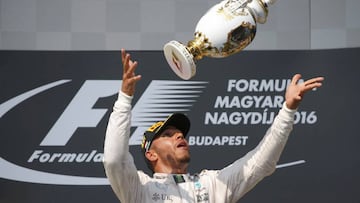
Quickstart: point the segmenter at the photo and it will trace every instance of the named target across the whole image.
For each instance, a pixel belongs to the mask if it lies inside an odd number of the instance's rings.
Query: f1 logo
[[[142,134],[145,130],[160,118],[165,118],[171,113],[178,111],[184,112],[189,111],[192,104],[197,101],[194,98],[198,97],[207,82],[191,81],[175,81],[153,80],[142,94],[141,97],[132,110],[132,126],[137,127],[133,133],[130,140],[130,145],[137,145],[141,144]],[[107,111],[109,109],[94,109],[93,106],[99,98],[111,96],[118,93],[122,81],[114,80],[87,80],[82,86],[62,114],[39,145],[44,146],[65,146],[79,127],[96,127]]]
[[[66,145],[78,127],[95,127],[106,113],[107,109],[94,109],[92,108],[98,99],[103,97],[107,97],[116,94],[121,84],[121,81],[107,80],[87,80],[82,86],[77,93],[65,110],[40,144],[40,146],[62,146]]]

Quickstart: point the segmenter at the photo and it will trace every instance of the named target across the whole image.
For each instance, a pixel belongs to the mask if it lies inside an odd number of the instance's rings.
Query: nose
[[[177,141],[179,139],[185,139],[183,133],[181,132],[177,132],[175,138],[176,136]]]

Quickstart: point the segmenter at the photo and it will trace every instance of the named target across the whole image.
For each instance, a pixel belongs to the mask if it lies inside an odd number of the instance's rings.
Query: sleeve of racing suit
[[[246,155],[229,166],[221,170],[218,175],[218,180],[227,186],[227,194],[229,202],[235,202],[243,196],[247,192],[253,188],[258,182],[275,171],[277,163],[287,141],[289,135],[293,127],[294,117],[296,110],[288,109],[284,103],[282,108],[275,118],[273,123],[267,131],[264,137],[256,148],[246,154]]]
[[[118,94],[118,100],[114,103],[113,111],[110,116],[106,132],[104,147],[104,156],[103,161],[106,174],[113,190],[121,202],[134,202],[136,195],[141,184],[139,179],[134,161],[129,151],[129,141],[131,122],[131,105],[132,97],[128,96],[121,92]]]

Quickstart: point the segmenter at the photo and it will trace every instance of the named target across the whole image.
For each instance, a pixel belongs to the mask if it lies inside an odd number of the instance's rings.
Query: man
[[[116,195],[122,203],[173,202],[209,202],[213,203],[236,202],[247,192],[255,186],[260,180],[274,172],[277,162],[284,147],[293,125],[294,115],[304,94],[311,89],[321,87],[324,77],[317,77],[298,84],[301,75],[297,74],[293,77],[291,83],[285,92],[285,101],[273,123],[258,146],[243,157],[232,164],[220,170],[204,170],[195,175],[189,175],[187,169],[190,161],[189,146],[185,138],[190,126],[190,121],[185,115],[177,113],[170,116],[167,120],[154,124],[144,134],[143,142],[141,146],[146,162],[154,173],[152,178],[143,172],[137,170],[129,150],[129,143],[131,112],[131,103],[136,84],[142,77],[134,73],[138,64],[130,59],[130,55],[122,50],[123,71],[122,86],[110,117],[106,134],[104,149],[104,165],[107,176]]]

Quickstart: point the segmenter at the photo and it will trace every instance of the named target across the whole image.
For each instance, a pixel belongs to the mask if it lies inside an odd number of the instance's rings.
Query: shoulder
[[[201,178],[202,177],[214,177],[218,176],[218,175],[220,171],[221,170],[212,170],[204,169],[197,175]]]
[[[147,182],[152,179],[154,179],[147,174],[141,170],[138,170],[137,173],[139,177],[141,182]]]

